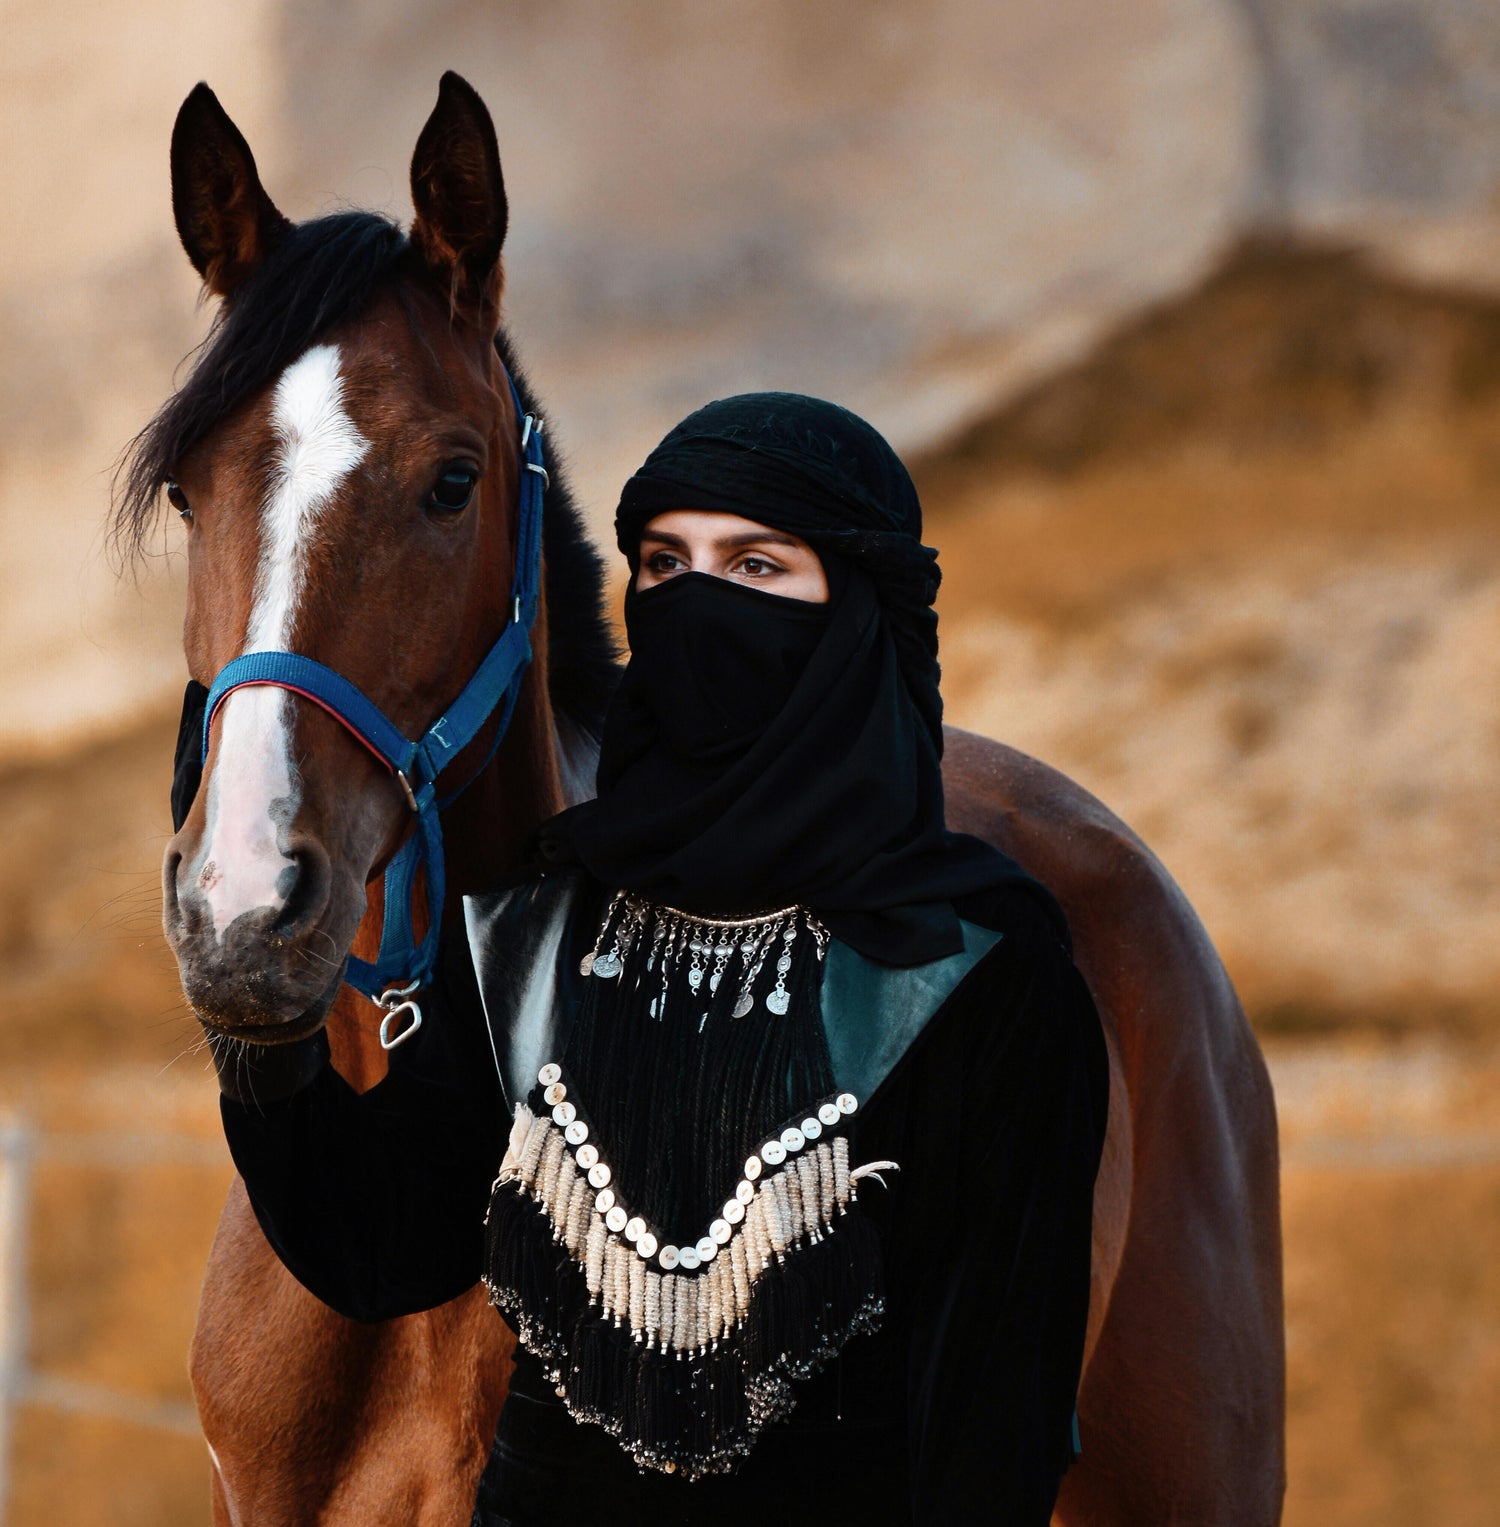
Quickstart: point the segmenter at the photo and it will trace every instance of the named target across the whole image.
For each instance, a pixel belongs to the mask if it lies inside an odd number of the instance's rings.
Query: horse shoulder
[[[1208,1263],[1219,1263],[1226,1243],[1240,1248],[1240,1264],[1263,1264],[1280,1239],[1276,1232],[1278,1156],[1274,1102],[1263,1057],[1212,941],[1180,887],[1139,836],[1094,796],[1057,770],[1013,748],[964,731],[947,730],[945,781],[950,827],[975,834],[1013,857],[1057,896],[1070,922],[1076,961],[1095,998],[1110,1055],[1111,1106],[1105,1150],[1096,1187],[1096,1269],[1110,1285],[1127,1236],[1173,1246],[1178,1276],[1192,1259],[1182,1256],[1184,1238],[1194,1240]]]
[[[1070,921],[1077,960],[1107,1023],[1117,1029],[1128,1071],[1137,1076],[1146,1065],[1180,1064],[1195,1053],[1241,1042],[1250,1036],[1233,987],[1203,924],[1166,867],[1129,826],[1092,794],[1054,768],[1012,747],[949,727],[944,772],[950,827],[974,834],[1012,856],[1056,895]]]

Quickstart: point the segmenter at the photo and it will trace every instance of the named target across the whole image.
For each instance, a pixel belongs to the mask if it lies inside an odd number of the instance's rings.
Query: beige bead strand
[[[662,1339],[662,1276],[656,1272],[648,1270],[646,1274],[644,1319],[645,1337],[648,1348]]]
[[[642,1338],[645,1320],[645,1265],[638,1256],[630,1256],[629,1261],[628,1279],[630,1323],[633,1337],[638,1343]]]
[[[679,1355],[685,1353],[690,1343],[689,1313],[690,1279],[677,1276],[674,1280],[674,1317],[672,1343]]]
[[[563,1230],[563,1240],[569,1252],[576,1260],[581,1251],[588,1227],[587,1222],[589,1215],[589,1190],[585,1179],[575,1171],[569,1192]]]
[[[734,1237],[729,1246],[733,1293],[733,1325],[738,1325],[748,1309],[750,1292],[750,1279],[747,1237],[744,1233]]]
[[[541,1205],[551,1216],[554,1212],[557,1196],[557,1185],[565,1150],[565,1144],[561,1131],[549,1131],[549,1137],[544,1148],[538,1170],[536,1196]]]
[[[821,1144],[818,1148],[818,1157],[820,1188],[820,1211],[823,1229],[831,1229],[835,1211],[836,1195],[834,1160],[832,1151],[827,1144]]]
[[[763,1188],[755,1201],[759,1208],[755,1230],[754,1246],[757,1266],[752,1273],[752,1284],[771,1263],[773,1254],[770,1232],[770,1220],[775,1194],[768,1188]]]
[[[551,1134],[550,1121],[540,1117],[533,1116],[525,1144],[518,1165],[518,1176],[529,1190],[534,1186],[542,1152]]]
[[[609,1234],[601,1217],[593,1216],[587,1237],[585,1255],[585,1279],[587,1288],[592,1300],[597,1303],[602,1292],[605,1249]]]
[[[758,1192],[747,1207],[740,1231],[733,1244],[742,1244],[747,1261],[748,1277],[752,1281],[758,1278],[766,1260],[762,1253],[765,1206],[761,1192]]]
[[[802,1238],[803,1208],[798,1159],[790,1159],[780,1176],[782,1200],[785,1212],[784,1233],[788,1249],[800,1243]]]
[[[800,1190],[802,1213],[802,1239],[816,1242],[821,1239],[820,1226],[820,1198],[816,1154],[802,1156],[797,1163],[797,1173]]]
[[[767,1200],[766,1217],[770,1248],[778,1260],[783,1257],[789,1244],[789,1215],[785,1176],[778,1172],[769,1185],[769,1192],[763,1187],[762,1194]]]
[[[706,1277],[693,1278],[693,1294],[698,1302],[698,1351],[709,1351],[709,1339],[713,1334],[713,1276],[711,1271]]]
[[[630,1291],[629,1274],[630,1264],[637,1261],[630,1247],[612,1239],[611,1248],[614,1255],[613,1289],[613,1311],[617,1324],[628,1318],[630,1302]]]
[[[835,1195],[839,1213],[845,1212],[851,1196],[849,1173],[849,1145],[847,1135],[838,1135],[833,1142],[833,1150],[835,1181]]]
[[[716,1344],[722,1332],[724,1274],[727,1263],[723,1255],[716,1256],[708,1275],[708,1324],[709,1342]]]

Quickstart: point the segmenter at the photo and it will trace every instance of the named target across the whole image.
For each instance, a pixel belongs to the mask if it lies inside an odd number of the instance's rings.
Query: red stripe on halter
[[[232,685],[221,697],[215,709],[215,715],[231,694],[244,687],[274,687],[289,691],[314,704],[338,722],[372,754],[393,775],[398,772],[394,764],[381,753],[368,738],[335,709],[315,694],[291,684],[269,679],[248,679],[241,683]]]

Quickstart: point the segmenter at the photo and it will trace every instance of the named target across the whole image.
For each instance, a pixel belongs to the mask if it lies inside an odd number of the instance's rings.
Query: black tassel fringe
[[[853,1336],[877,1328],[884,1311],[879,1241],[855,1203],[821,1240],[797,1246],[766,1268],[753,1287],[748,1312],[728,1337],[703,1350],[680,1352],[651,1347],[590,1302],[583,1270],[558,1240],[547,1212],[514,1181],[497,1185],[488,1216],[485,1280],[493,1302],[514,1325],[523,1344],[540,1359],[573,1417],[603,1427],[643,1466],[692,1478],[730,1470],[750,1452],[760,1431],[795,1408],[794,1382],[819,1372]]]

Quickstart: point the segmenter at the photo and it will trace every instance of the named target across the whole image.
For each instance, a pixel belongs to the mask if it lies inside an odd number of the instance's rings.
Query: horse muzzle
[[[307,1036],[321,1026],[343,980],[349,947],[363,910],[362,887],[356,886],[339,896],[327,853],[312,840],[300,842],[274,868],[261,871],[261,904],[241,907],[246,899],[242,869],[238,900],[226,911],[218,869],[212,860],[199,864],[172,840],[164,865],[164,921],[166,937],[177,959],[184,994],[206,1029],[257,1044],[279,1044]]]

